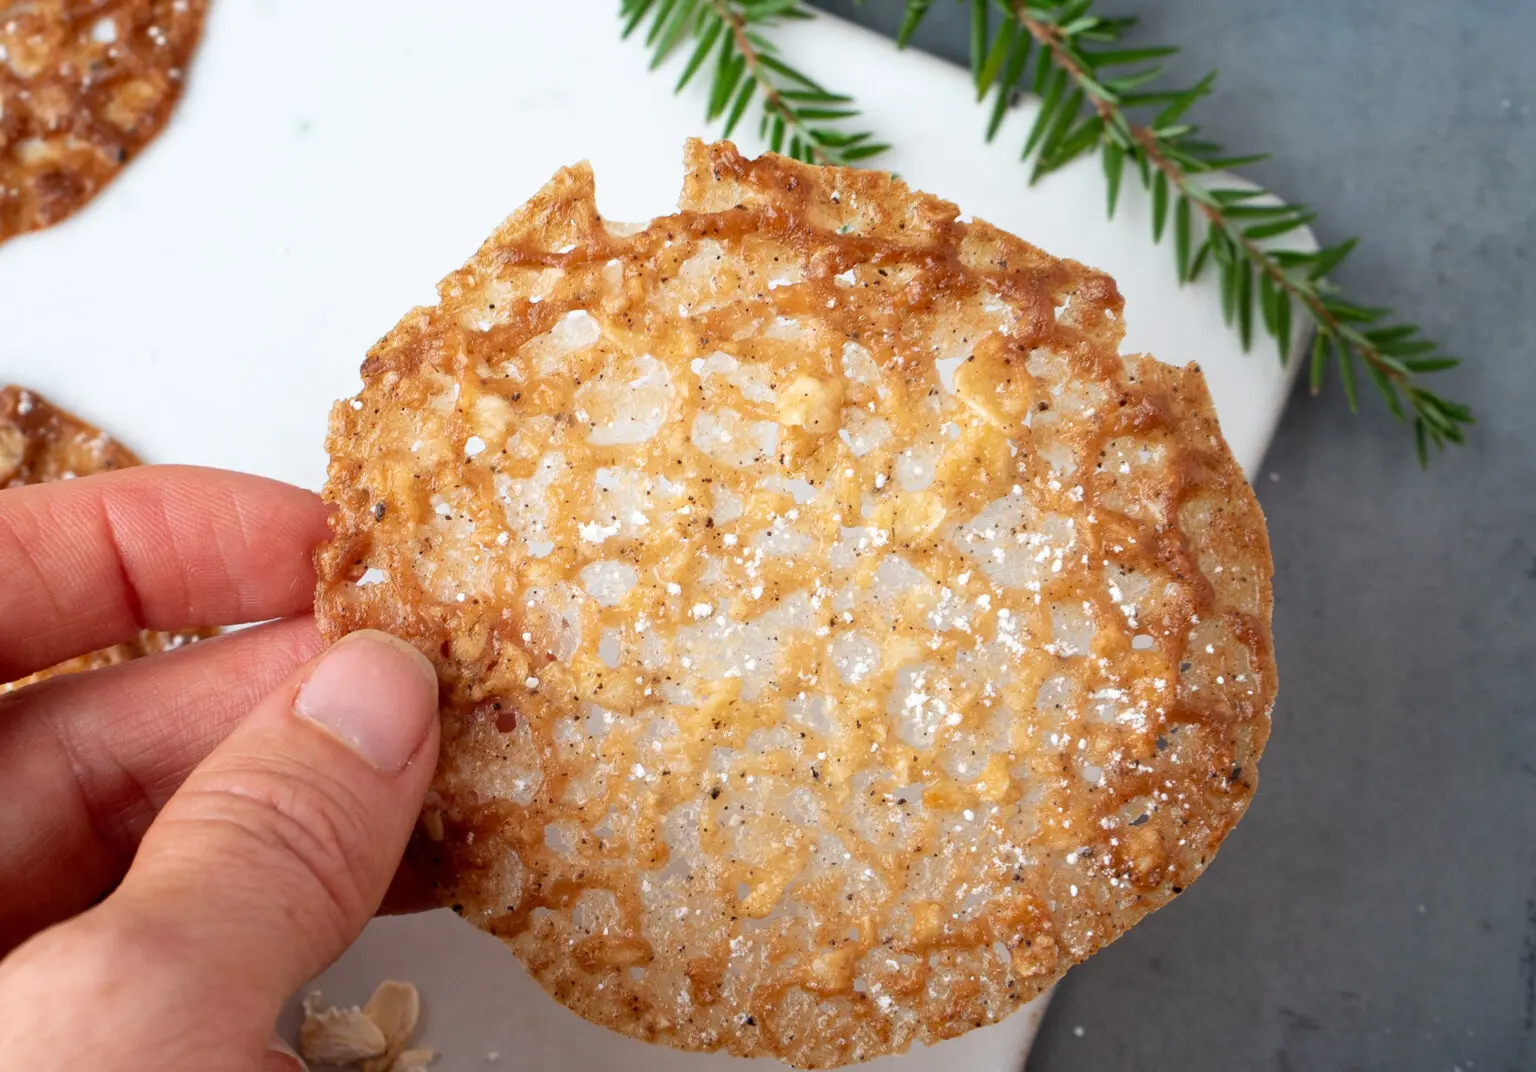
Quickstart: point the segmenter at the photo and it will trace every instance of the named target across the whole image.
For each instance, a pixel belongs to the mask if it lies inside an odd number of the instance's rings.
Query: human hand
[[[11,680],[75,655],[130,639],[144,628],[166,630],[274,619],[266,624],[119,666],[46,680],[0,699],[0,1068],[292,1068],[269,1050],[273,1023],[286,997],[341,954],[384,899],[432,774],[438,746],[436,679],[427,660],[404,643],[377,633],[354,634],[324,653],[312,619],[312,547],[326,536],[325,507],[309,492],[254,477],[181,467],[142,467],[76,481],[0,492],[0,680]]]

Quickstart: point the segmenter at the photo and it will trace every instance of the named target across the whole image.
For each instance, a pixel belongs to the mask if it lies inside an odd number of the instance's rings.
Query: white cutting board
[[[33,387],[118,436],[147,459],[235,467],[318,489],[324,476],[323,432],[331,400],[354,393],[363,352],[411,306],[434,300],[433,286],[560,165],[588,157],[597,169],[600,207],[610,218],[642,220],[674,207],[683,137],[703,133],[701,86],[674,98],[675,70],[649,75],[640,43],[619,41],[615,5],[605,0],[373,0],[218,0],[181,109],[163,136],[104,196],[66,225],[0,245],[0,378]],[[1283,405],[1289,383],[1266,342],[1247,355],[1221,323],[1213,285],[1178,288],[1168,249],[1150,244],[1147,201],[1129,180],[1118,219],[1105,221],[1103,181],[1094,160],[1083,161],[1032,189],[1016,157],[1030,114],[1014,114],[993,147],[982,143],[983,117],[962,71],[842,22],[824,18],[775,31],[786,52],[833,88],[856,93],[870,126],[897,146],[883,165],[1049,250],[1111,271],[1126,298],[1127,348],[1203,365],[1230,445],[1250,474],[1259,463]],[[703,1072],[746,1068],[746,1062],[649,1048],[590,1026],[548,1000],[500,945],[446,913],[377,922],[318,984],[333,1001],[360,1002],[383,977],[409,978],[422,989],[427,1012],[420,1039],[443,1052],[440,1070],[478,1069],[498,1060],[514,1068]],[[1019,1068],[1044,1008],[1040,1001],[1007,1021],[930,1050],[876,1063],[880,1070],[1006,1072]],[[755,150],[753,122],[743,124],[743,147]]]

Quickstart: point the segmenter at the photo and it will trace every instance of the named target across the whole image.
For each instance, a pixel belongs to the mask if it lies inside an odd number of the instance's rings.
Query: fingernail
[[[274,1036],[270,1042],[263,1066],[263,1072],[308,1072],[307,1065],[302,1059],[282,1038]]]
[[[342,741],[379,770],[392,774],[402,769],[420,745],[437,713],[437,680],[432,665],[416,648],[384,632],[365,630],[348,635],[331,647],[322,657],[298,691],[293,711]]]

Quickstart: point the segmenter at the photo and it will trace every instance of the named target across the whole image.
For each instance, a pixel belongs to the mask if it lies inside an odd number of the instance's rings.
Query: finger
[[[399,640],[365,631],[344,639],[264,700],[186,781],[151,826],[122,885],[97,908],[39,935],[0,963],[0,1007],[22,1012],[0,1024],[0,1051],[23,1067],[78,1067],[112,1054],[130,1055],[117,1066],[261,1069],[277,1014],[286,996],[341,954],[373,913],[394,872],[432,775],[438,744],[436,680],[426,659]]]
[[[0,886],[0,956],[41,928],[74,915],[97,901],[120,880],[151,820],[188,775],[259,701],[323,647],[311,617],[273,622],[109,668],[51,679],[0,698]]]
[[[269,1047],[262,1066],[262,1072],[307,1072],[307,1065],[295,1050],[282,1038],[275,1036],[269,1043]]]
[[[13,680],[75,655],[130,640],[143,628],[166,630],[256,621],[299,613],[311,606],[314,581],[311,549],[328,535],[323,502],[310,492],[256,476],[187,467],[146,466],[65,482],[12,489],[0,496],[0,680]]]

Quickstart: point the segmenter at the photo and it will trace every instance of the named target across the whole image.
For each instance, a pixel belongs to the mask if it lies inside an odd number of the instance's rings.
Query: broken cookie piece
[[[421,1013],[417,989],[408,982],[388,980],[380,984],[363,1008],[322,1007],[322,996],[316,991],[308,995],[303,1002],[304,1019],[300,1029],[300,1053],[306,1061],[318,1064],[356,1067],[361,1072],[423,1072],[438,1055],[430,1049],[409,1047]]]
[[[329,1065],[348,1065],[383,1054],[388,1043],[382,1029],[359,1008],[320,1007],[321,995],[315,992],[307,996],[303,1004],[304,1018],[300,1031],[299,1052],[307,1062]]]
[[[363,1009],[366,1015],[379,1026],[386,1040],[385,1048],[377,1055],[362,1062],[362,1072],[406,1072],[400,1067],[399,1062],[416,1029],[420,1011],[419,995],[415,987],[407,982],[385,981],[378,986]]]

